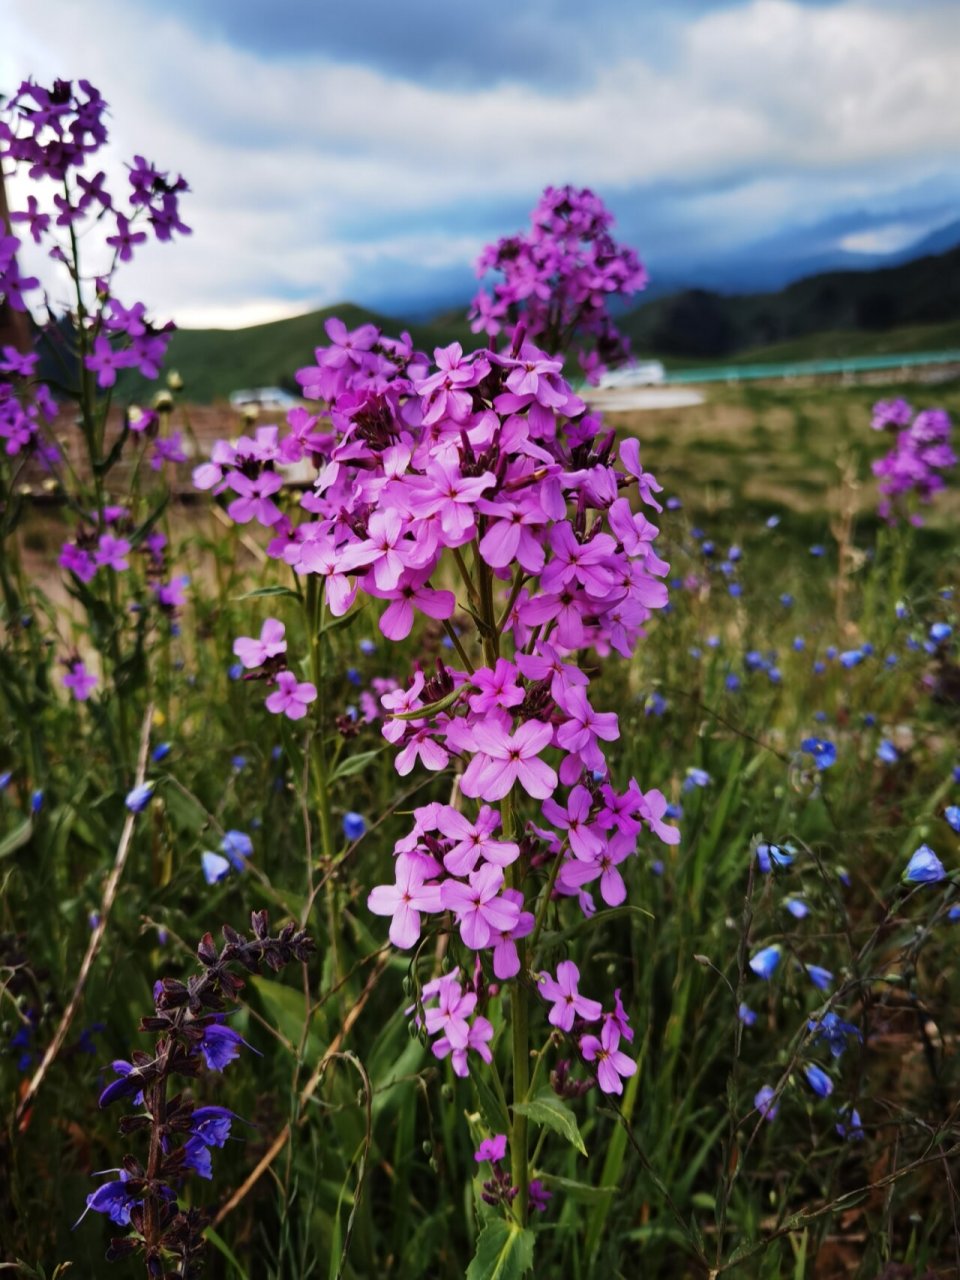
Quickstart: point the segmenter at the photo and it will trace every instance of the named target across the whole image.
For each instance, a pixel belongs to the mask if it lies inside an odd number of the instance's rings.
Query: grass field
[[[947,492],[913,539],[878,525],[869,462],[885,445],[868,427],[873,387],[713,387],[702,407],[611,416],[611,425],[640,437],[643,462],[680,503],[660,518],[673,600],[630,662],[594,657],[596,705],[619,711],[621,736],[607,751],[614,780],[660,788],[677,810],[682,842],[669,850],[646,837],[625,869],[630,906],[603,913],[589,932],[560,904],[543,939],[544,956],[575,954],[582,973],[618,982],[636,1028],[637,1071],[615,1103],[593,1090],[573,1105],[585,1155],[546,1127],[536,1163],[553,1197],[537,1224],[536,1276],[868,1280],[955,1276],[959,998],[954,881],[909,889],[899,879],[912,850],[927,840],[954,875],[960,851],[942,811],[956,800],[958,702],[950,682],[955,650],[924,649],[932,623],[956,624],[958,488]],[[63,610],[50,618],[36,583],[55,572],[56,543],[39,512],[29,519],[29,574],[10,578],[15,597],[44,627],[7,627],[0,665],[0,769],[13,773],[0,796],[4,1128],[0,1143],[0,1242],[17,1275],[48,1280],[69,1260],[78,1276],[142,1275],[140,1262],[102,1263],[112,1226],[94,1213],[72,1232],[98,1171],[135,1146],[95,1104],[110,1059],[129,1057],[157,974],[188,975],[197,938],[225,921],[242,928],[252,906],[306,918],[320,945],[317,960],[292,978],[257,977],[235,1026],[259,1052],[193,1083],[200,1101],[226,1105],[251,1123],[216,1156],[216,1181],[189,1192],[193,1203],[230,1208],[209,1236],[207,1274],[216,1280],[464,1276],[486,1219],[473,1149],[500,1103],[433,1057],[407,1028],[409,955],[385,949],[386,924],[365,909],[369,887],[384,880],[413,805],[450,796],[449,773],[397,777],[375,721],[342,736],[332,727],[382,678],[449,654],[439,628],[422,618],[402,646],[385,642],[370,604],[324,641],[323,717],[335,763],[336,886],[305,907],[317,874],[318,813],[309,785],[309,737],[262,709],[262,688],[228,677],[231,643],[273,613],[287,622],[291,653],[308,651],[290,574],[245,549],[205,505],[159,513],[173,563],[191,579],[184,608],[125,671],[128,717],[113,702],[69,703],[60,696],[58,660],[84,637]],[[134,824],[130,858],[72,1032],[26,1115],[16,1104],[69,999],[124,823],[125,763],[149,701],[151,742],[171,747],[150,769],[157,797]],[[254,850],[246,872],[208,886],[199,868],[226,830],[249,832]],[[807,1035],[807,1020],[833,1010],[853,1027],[836,1059]],[[960,382],[882,388],[960,414]],[[814,734],[836,746],[837,762],[818,773],[799,744]],[[769,983],[750,972],[749,957],[774,944],[786,957]],[[755,849],[760,841],[791,847],[793,862],[764,874]],[[438,970],[455,941],[438,936],[421,959],[424,972]],[[780,1113],[767,1124],[753,1102],[764,1085],[776,1091]],[[814,1061],[830,1076],[829,1098],[811,1089],[804,1071]],[[356,841],[340,835],[347,812],[363,814],[367,830]],[[808,963],[834,975],[826,991],[807,978]],[[478,637],[464,612],[462,641],[474,654]],[[849,667],[836,653],[872,647]],[[882,741],[895,747],[894,764],[877,757]]]

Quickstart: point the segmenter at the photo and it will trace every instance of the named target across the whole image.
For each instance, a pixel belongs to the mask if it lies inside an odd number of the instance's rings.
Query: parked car
[[[297,397],[279,387],[272,386],[234,391],[230,396],[230,404],[233,409],[239,412],[250,409],[284,412],[297,406],[300,402]]]
[[[633,363],[611,370],[607,370],[601,377],[599,384],[600,388],[616,388],[661,385],[667,380],[663,363],[654,360]]]

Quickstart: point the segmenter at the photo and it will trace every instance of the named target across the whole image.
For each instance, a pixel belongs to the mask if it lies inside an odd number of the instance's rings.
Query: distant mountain
[[[960,246],[940,255],[931,255],[897,266],[876,270],[834,271],[805,278],[776,292],[730,295],[704,289],[691,289],[649,302],[617,320],[638,353],[695,358],[727,357],[747,349],[782,343],[827,331],[880,332],[907,326],[940,324],[960,319]]]
[[[733,358],[755,348],[797,346],[812,355],[833,353],[849,334],[851,349],[888,348],[878,337],[888,332],[899,350],[914,350],[938,343],[938,334],[953,337],[960,318],[960,247],[893,267],[815,274],[775,292],[728,294],[699,287],[652,298],[616,318],[638,354],[681,359]],[[371,322],[392,335],[409,329],[417,347],[425,351],[459,340],[467,350],[475,341],[460,307],[423,322],[412,323],[346,302],[301,316],[236,330],[179,330],[171,340],[167,368],[177,370],[184,380],[187,399],[202,403],[225,397],[239,388],[278,385],[296,391],[295,371],[312,362],[314,348],[327,342],[324,325],[331,316],[339,316],[349,328]],[[146,398],[153,386],[127,378],[120,389],[125,396]]]

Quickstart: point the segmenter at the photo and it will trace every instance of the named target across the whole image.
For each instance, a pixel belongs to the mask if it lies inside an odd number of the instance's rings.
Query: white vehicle
[[[663,364],[659,361],[644,361],[629,364],[613,370],[607,370],[601,377],[599,384],[600,389],[611,389],[629,387],[663,385],[666,376]]]
[[[239,413],[246,409],[253,409],[284,412],[297,406],[301,402],[284,389],[277,387],[264,387],[236,391],[230,395],[230,406]]]

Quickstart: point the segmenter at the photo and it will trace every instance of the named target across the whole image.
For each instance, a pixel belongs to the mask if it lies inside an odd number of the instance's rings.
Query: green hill
[[[176,371],[183,377],[187,399],[202,403],[224,398],[240,387],[279,386],[296,392],[295,371],[312,363],[314,349],[329,342],[324,329],[325,321],[336,315],[351,329],[370,322],[392,336],[409,329],[418,347],[429,351],[459,338],[467,346],[472,338],[465,320],[457,326],[447,321],[436,324],[411,324],[346,302],[299,316],[235,330],[218,329],[202,330],[180,329],[172,336],[165,368]],[[130,383],[124,386],[125,393],[143,394],[142,386],[135,388]]]
[[[786,344],[821,335],[806,355],[857,354],[884,350],[875,343],[881,336],[916,327],[940,326],[960,321],[960,247],[943,254],[927,256],[897,267],[866,271],[830,272],[795,282],[777,293],[730,296],[702,290],[689,290],[654,300],[617,320],[639,354],[695,359],[724,358],[776,345],[783,352],[769,358],[787,358]],[[864,345],[852,341],[848,353],[836,350],[837,334],[858,335]],[[924,349],[927,338],[907,339],[912,350]]]
[[[929,256],[890,269],[825,273],[795,283],[775,294],[725,295],[694,289],[652,300],[617,319],[639,356],[659,356],[672,365],[721,359],[726,362],[799,360],[828,356],[902,353],[960,347],[960,246],[944,254]],[[180,372],[188,399],[202,403],[224,398],[238,388],[277,385],[296,391],[294,373],[311,362],[314,347],[327,343],[323,322],[337,314],[350,329],[369,321],[392,335],[409,329],[418,348],[428,351],[459,339],[467,350],[476,342],[462,312],[449,312],[423,325],[385,316],[349,303],[344,303],[300,316],[237,330],[179,330],[172,339],[166,368]],[[150,393],[145,385],[125,378],[123,392],[136,397]]]

